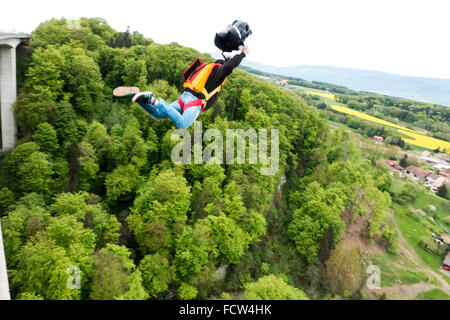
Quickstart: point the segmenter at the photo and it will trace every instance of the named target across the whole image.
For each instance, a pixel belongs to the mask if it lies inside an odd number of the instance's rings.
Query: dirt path
[[[403,256],[415,266],[415,270],[410,271],[424,272],[431,280],[436,279],[440,285],[431,284],[422,282],[410,285],[395,285],[391,287],[380,289],[376,292],[385,293],[389,299],[414,299],[419,294],[423,292],[438,288],[438,289],[442,290],[448,295],[450,295],[450,285],[440,274],[433,270],[423,262],[412,246],[407,241],[403,236],[400,231],[394,217],[389,213],[393,219],[395,227],[399,232],[398,242],[399,248],[399,254]]]
[[[390,287],[384,287],[380,289],[372,290],[365,288],[363,289],[363,293],[368,296],[375,298],[384,293],[389,300],[410,300],[414,299],[420,294],[427,291],[435,289],[440,289],[450,296],[450,284],[444,279],[444,275],[440,275],[439,272],[432,269],[422,261],[420,257],[414,249],[403,236],[399,229],[392,211],[387,214],[392,218],[394,225],[398,232],[398,249],[400,255],[404,257],[404,263],[391,262],[392,266],[401,269],[407,269],[410,271],[424,273],[429,279],[428,283],[422,282],[411,284],[396,284]],[[350,243],[358,242],[360,246],[361,251],[371,254],[375,253],[379,253],[376,247],[367,245],[360,237],[359,239],[357,230],[361,228],[361,224],[357,229],[356,225],[354,230],[351,226],[348,230],[347,239]],[[354,221],[359,224],[362,222]]]
[[[438,273],[432,269],[423,262],[420,257],[403,236],[399,231],[400,236],[399,237],[399,242],[400,254],[404,253],[405,256],[416,265],[418,269],[426,274],[432,279],[437,279],[442,287],[441,289],[448,295],[450,295],[450,286],[448,282]],[[397,225],[394,218],[395,227],[399,230]]]
[[[362,230],[367,228],[367,217],[358,216],[353,223],[348,226],[344,234],[343,238],[345,247],[352,247],[357,244],[361,252],[372,254],[383,254],[383,249],[379,246],[375,244],[369,244],[364,236],[362,236]]]

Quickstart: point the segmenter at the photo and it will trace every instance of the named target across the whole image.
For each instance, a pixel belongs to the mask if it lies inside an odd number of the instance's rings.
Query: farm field
[[[439,147],[442,151],[443,149],[450,150],[450,142],[448,142],[424,135],[417,132],[413,130],[401,126],[388,121],[382,120],[355,110],[345,107],[336,105],[332,105],[331,108],[336,111],[352,115],[362,119],[382,125],[388,126],[396,129],[403,137],[406,142],[417,146],[433,150]]]
[[[335,95],[333,94],[322,92],[318,90],[314,91],[310,90],[305,90],[304,92],[309,94],[316,95],[326,98],[334,100]]]
[[[367,121],[395,129],[402,138],[408,143],[414,146],[419,150],[436,150],[438,147],[442,150],[448,150],[450,153],[450,142],[434,138],[420,133],[416,131],[394,123],[374,117],[347,107],[343,104],[335,101],[335,95],[318,89],[306,88],[298,86],[293,86],[301,92],[306,94],[319,96],[325,102],[330,105],[331,108],[336,111],[354,116]]]

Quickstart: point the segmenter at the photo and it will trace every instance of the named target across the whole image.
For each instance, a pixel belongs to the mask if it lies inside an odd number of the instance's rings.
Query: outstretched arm
[[[223,77],[227,77],[228,76],[232,73],[233,69],[239,66],[243,59],[247,55],[248,51],[248,47],[249,46],[245,45],[240,54],[237,54],[230,59],[225,62],[221,68],[220,72]]]

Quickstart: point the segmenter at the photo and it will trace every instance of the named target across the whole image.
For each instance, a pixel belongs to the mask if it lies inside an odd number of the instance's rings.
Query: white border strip
[[[1,227],[1,221],[0,224],[0,300],[10,300],[9,284],[8,283],[7,272],[5,256],[4,251],[3,241]]]

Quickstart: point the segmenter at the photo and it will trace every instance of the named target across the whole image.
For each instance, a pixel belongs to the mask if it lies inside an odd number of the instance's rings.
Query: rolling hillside
[[[311,81],[317,81],[331,83],[344,86],[356,90],[383,94],[391,96],[429,102],[446,106],[450,106],[450,79],[444,79],[413,77],[398,75],[382,72],[366,70],[334,67],[332,66],[316,66],[302,65],[291,67],[280,67],[268,66],[247,60],[242,64],[254,69],[269,73],[292,77],[296,77]]]

